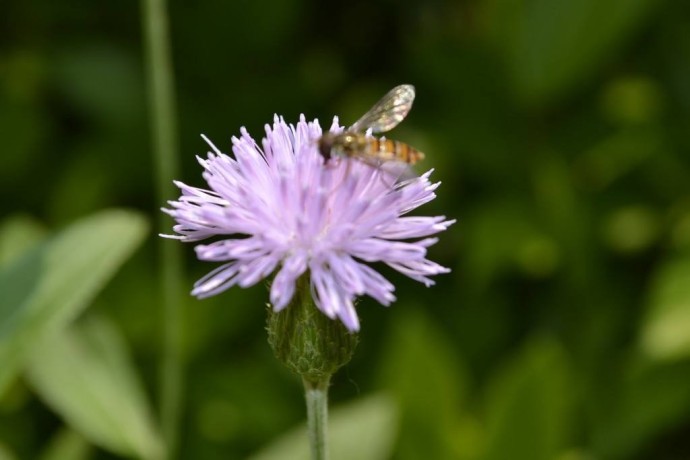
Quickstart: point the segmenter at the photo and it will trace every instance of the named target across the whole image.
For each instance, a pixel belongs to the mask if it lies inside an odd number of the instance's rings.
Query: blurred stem
[[[165,0],[142,0],[143,21],[151,122],[153,135],[153,150],[156,179],[157,203],[163,203],[175,195],[172,180],[178,175],[178,161],[176,135],[176,111],[173,91],[174,83],[168,32],[168,24]],[[161,421],[169,458],[174,458],[177,448],[178,429],[182,390],[182,375],[183,369],[181,347],[182,325],[182,307],[178,288],[183,285],[180,247],[159,238],[159,268],[161,276],[161,298],[163,313],[163,358],[161,366],[160,386]],[[169,224],[163,213],[157,213],[160,217],[158,227],[161,232],[165,232]]]
[[[328,401],[328,396],[329,377],[315,382],[303,378],[307,408],[308,433],[312,455],[312,460],[328,460],[327,441]]]

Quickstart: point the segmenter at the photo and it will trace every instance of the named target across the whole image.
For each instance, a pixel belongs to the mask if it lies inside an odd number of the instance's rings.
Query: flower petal
[[[206,275],[194,284],[194,288],[190,294],[200,298],[205,298],[219,293],[227,289],[236,284],[237,275],[239,272],[239,263],[235,262],[231,262],[215,269]]]
[[[293,296],[295,291],[295,286],[296,280],[307,270],[307,260],[305,255],[300,253],[288,257],[283,263],[283,265],[276,275],[271,285],[270,298],[275,312],[279,311],[286,307]]]
[[[385,306],[395,301],[394,285],[366,263],[383,262],[404,275],[428,285],[434,284],[430,277],[449,270],[426,259],[428,247],[438,242],[434,236],[456,222],[442,217],[405,216],[408,212],[433,199],[439,183],[430,183],[431,170],[422,176],[392,183],[387,166],[358,157],[336,157],[325,161],[318,149],[318,141],[323,133],[317,121],[307,122],[302,114],[297,125],[289,125],[276,114],[272,124],[265,127],[266,137],[258,144],[243,127],[231,141],[234,158],[223,153],[203,135],[211,150],[205,158],[198,157],[208,189],[197,188],[176,181],[181,196],[162,211],[175,218],[174,235],[163,236],[190,242],[218,236],[220,240],[195,247],[198,259],[227,263],[213,270],[196,283],[192,294],[200,298],[215,295],[235,285],[246,287],[253,285],[277,270],[270,288],[270,300],[276,312],[285,308],[294,296],[297,280],[309,270],[311,292],[318,309],[331,318],[338,319],[351,331],[359,330],[360,325],[354,303],[356,297],[367,294]],[[337,133],[344,131],[335,117],[330,132]]]

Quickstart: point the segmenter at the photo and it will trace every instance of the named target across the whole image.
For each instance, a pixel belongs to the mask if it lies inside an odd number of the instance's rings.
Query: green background
[[[349,124],[397,83],[414,83],[418,95],[409,117],[389,135],[427,153],[419,169],[436,168],[432,177],[443,182],[436,200],[417,212],[459,219],[431,250],[430,258],[453,269],[430,289],[383,269],[397,287],[398,301],[387,309],[366,298],[359,305],[361,340],[353,361],[335,376],[331,390],[332,408],[353,431],[334,429],[333,459],[688,459],[690,449],[690,4],[681,0],[540,0],[325,2],[301,0],[173,2],[169,5],[179,122],[181,181],[203,187],[196,155],[206,153],[202,132],[226,152],[242,125],[258,140],[275,112],[296,123],[299,113],[328,125],[334,113]],[[140,7],[135,1],[3,1],[0,16],[0,261],[0,355],[15,371],[0,375],[0,449],[0,458],[89,458],[154,457],[159,445],[159,381],[163,324],[158,283],[156,222],[161,204],[155,197]],[[301,383],[273,358],[265,336],[266,286],[232,290],[202,302],[187,296],[193,282],[214,267],[194,259],[192,245],[185,245],[186,280],[179,290],[184,302],[185,387],[183,391],[180,459],[238,459],[252,456],[305,419]],[[35,301],[31,285],[45,255],[54,271],[66,270],[72,255],[84,259],[74,278],[54,282],[66,299],[81,287],[90,292],[60,321],[36,319],[30,311],[52,311],[72,304],[58,295]],[[102,216],[67,243],[51,235],[81,219],[112,206],[140,211]],[[299,435],[293,443],[254,458],[299,458],[290,445],[307,443]],[[111,260],[105,250],[118,241],[124,246],[102,275],[92,268]],[[45,346],[42,339],[58,330],[77,335]],[[96,295],[124,259],[114,278]]]

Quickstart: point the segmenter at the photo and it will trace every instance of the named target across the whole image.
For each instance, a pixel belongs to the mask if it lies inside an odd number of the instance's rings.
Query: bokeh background
[[[203,186],[195,156],[207,152],[199,133],[207,134],[225,152],[242,125],[258,139],[276,112],[294,123],[300,114],[326,122],[336,114],[349,124],[395,84],[413,83],[418,97],[408,118],[391,134],[428,154],[420,169],[435,168],[434,178],[443,182],[436,199],[418,212],[459,219],[431,251],[431,258],[454,270],[429,289],[384,270],[397,286],[399,301],[388,310],[365,298],[358,308],[363,325],[355,359],[333,379],[331,409],[377,436],[349,440],[349,446],[365,444],[366,455],[334,458],[409,459],[689,459],[690,448],[690,4],[682,0],[581,0],[353,1],[329,4],[306,0],[170,2],[170,24],[179,116],[181,181]],[[139,3],[133,2],[4,0],[0,15],[0,239],[5,268],[22,258],[22,249],[108,207],[129,208],[145,214],[151,223],[143,243],[80,314],[63,325],[114,337],[150,412],[151,438],[157,436],[162,327],[155,224],[161,204],[156,198]],[[213,266],[194,260],[192,246],[185,246],[184,325],[185,379],[179,459],[247,459],[305,420],[301,383],[273,358],[265,333],[266,288],[237,289],[201,302],[186,296],[191,284]],[[94,407],[98,398],[76,383],[63,383],[46,370],[51,363],[59,374],[64,359],[55,357],[22,364],[0,394],[0,458],[118,458],[144,455],[126,441],[107,439],[125,428],[117,417],[104,439],[90,430],[73,406]],[[50,383],[76,390],[71,404],[51,395]],[[0,349],[12,316],[0,308]],[[253,458],[296,458],[286,449],[282,455]],[[91,426],[109,417],[107,407]],[[117,240],[117,233],[95,236]]]

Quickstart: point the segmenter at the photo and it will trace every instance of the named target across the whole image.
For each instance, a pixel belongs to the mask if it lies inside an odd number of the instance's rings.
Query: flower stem
[[[150,113],[152,132],[154,163],[156,174],[156,202],[161,203],[175,195],[172,180],[178,175],[178,161],[176,131],[176,113],[174,95],[174,80],[171,62],[166,5],[165,0],[142,0],[142,8]],[[183,323],[180,286],[185,285],[182,281],[182,263],[180,247],[160,240],[158,265],[161,278],[161,300],[163,311],[163,358],[161,366],[161,421],[169,458],[175,458],[182,390],[182,377],[183,369],[181,347],[181,340]],[[169,224],[161,213],[158,226],[163,233]]]
[[[308,430],[313,460],[324,460],[328,459],[327,444],[327,411],[328,389],[331,377],[340,367],[350,361],[358,340],[358,336],[348,331],[342,322],[330,318],[321,312],[316,306],[310,291],[310,279],[306,274],[297,280],[297,288],[290,305],[277,313],[269,304],[267,319],[268,340],[278,360],[302,378],[307,406]]]
[[[307,409],[308,432],[312,455],[312,460],[328,460],[327,439],[328,401],[328,395],[329,377],[322,380],[317,382],[303,379]]]

